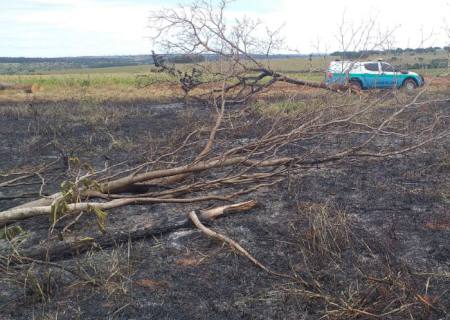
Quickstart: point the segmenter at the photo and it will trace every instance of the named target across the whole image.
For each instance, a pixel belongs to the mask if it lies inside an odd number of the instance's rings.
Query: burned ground
[[[319,319],[325,315],[333,319],[372,318],[375,313],[385,319],[445,319],[449,312],[450,260],[450,143],[448,139],[393,158],[343,160],[326,167],[307,168],[304,173],[292,175],[282,183],[246,197],[257,199],[259,206],[251,211],[217,220],[210,227],[235,239],[272,270],[292,276],[288,278],[269,275],[224,245],[209,239],[187,224],[154,236],[61,259],[49,265],[42,261],[16,266],[3,266],[0,278],[0,319],[54,319]],[[204,106],[128,104],[75,102],[71,104],[0,105],[0,173],[33,171],[44,163],[52,163],[40,174],[45,180],[44,194],[55,192],[66,178],[67,167],[72,158],[99,168],[107,162],[111,164],[126,160],[139,161],[148,152],[165,144],[182,139],[192,128],[209,122],[208,109]],[[212,202],[194,205],[143,205],[114,209],[109,214],[106,229],[107,233],[132,230],[156,220],[174,219],[197,207],[208,207]],[[14,247],[27,248],[46,241],[50,224],[47,216],[15,223],[17,234],[4,236],[0,241],[0,256],[5,257],[13,253]],[[34,176],[0,188],[0,209],[6,209],[38,196],[41,177]],[[71,229],[71,236],[95,237],[101,234],[93,217],[85,214]],[[229,140],[248,138],[256,128],[245,126]],[[335,144],[349,142],[342,139],[322,144],[324,148],[333,148]],[[448,115],[449,103],[438,105]],[[56,233],[64,227],[56,225]]]

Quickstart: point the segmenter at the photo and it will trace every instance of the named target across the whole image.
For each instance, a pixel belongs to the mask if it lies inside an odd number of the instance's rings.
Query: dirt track
[[[309,280],[314,279],[321,284],[322,294],[349,302],[358,284],[367,301],[404,297],[417,303],[417,310],[423,303],[414,294],[429,298],[433,308],[417,313],[424,319],[444,319],[450,308],[450,201],[450,143],[449,139],[409,155],[381,161],[365,160],[335,163],[331,168],[311,170],[270,189],[262,190],[256,196],[260,206],[252,211],[220,219],[211,226],[235,239],[266,265],[279,272],[295,273]],[[0,277],[0,319],[58,318],[66,319],[318,319],[324,314],[325,304],[323,300],[307,296],[300,285],[291,280],[270,276],[221,244],[206,238],[193,228],[186,228],[158,237],[91,253],[81,257],[57,262],[64,266],[79,265],[101,285],[92,285],[56,268],[48,275],[40,265],[36,265],[21,278],[11,279],[5,271]],[[106,162],[115,163],[133,157],[150,147],[182,135],[188,123],[205,123],[205,109],[200,107],[187,108],[183,105],[153,106],[143,104],[117,105],[111,103],[94,106],[95,113],[78,104],[70,105],[0,106],[0,172],[25,171],[32,166],[57,161],[46,174],[45,194],[55,192],[65,177],[66,164],[60,156],[76,157],[99,168]],[[116,230],[144,224],[154,218],[166,215],[179,215],[197,207],[181,205],[153,205],[114,209],[108,218],[107,231],[112,233]],[[323,211],[336,228],[334,235],[339,238],[331,253],[314,251],[314,238],[311,234],[311,221]],[[23,186],[0,188],[0,209],[11,207],[36,196],[36,188],[40,183],[39,177],[33,177]],[[22,246],[32,245],[46,239],[49,225],[47,216],[18,223],[24,231]],[[94,220],[84,215],[73,232],[86,235],[99,233]],[[341,211],[345,212],[349,230],[345,231],[338,228]],[[6,255],[11,249],[6,240],[0,240],[0,255]],[[47,284],[40,292],[32,282]],[[370,277],[382,280],[375,285],[366,279]],[[404,319],[390,314],[385,319]],[[442,107],[448,115],[450,104]],[[395,301],[401,306],[404,301]]]

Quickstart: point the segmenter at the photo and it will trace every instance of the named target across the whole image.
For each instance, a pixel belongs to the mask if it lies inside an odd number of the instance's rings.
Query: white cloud
[[[48,52],[45,56],[49,56],[65,55],[91,55],[100,54],[104,55],[150,53],[150,44],[148,37],[147,18],[152,7],[148,6],[121,6],[117,4],[95,1],[43,0],[29,0],[37,4],[55,5],[43,7],[39,10],[24,10],[15,13],[13,17],[9,17],[9,23],[15,26],[14,34],[17,50],[10,55],[18,55],[31,56]],[[3,49],[0,42],[0,49],[1,55],[7,55],[8,48]],[[24,44],[29,43],[28,49]]]
[[[27,0],[27,2],[38,4],[49,5],[70,5],[72,6],[84,3],[86,4],[90,3],[88,1],[84,0],[72,1],[74,0]]]
[[[154,4],[147,4],[143,1],[129,0],[16,0],[13,4],[0,3],[0,55],[21,55],[25,56],[42,55],[52,56],[61,55],[128,54],[146,53],[150,51],[151,43],[149,39],[148,18],[150,11],[159,8]],[[406,47],[419,47],[422,37],[426,38],[433,32],[432,37],[426,41],[425,46],[442,45],[448,43],[442,28],[445,18],[450,25],[450,6],[447,0],[430,0],[425,5],[423,2],[380,0],[376,2],[363,2],[359,0],[315,0],[311,1],[289,0],[241,0],[232,6],[231,16],[245,14],[255,18],[260,18],[273,28],[286,24],[282,31],[288,47],[297,49],[304,53],[316,51],[331,51],[339,49],[336,40],[337,27],[342,18],[342,12],[346,12],[347,21],[357,24],[376,17],[380,27],[389,29],[401,24],[395,35],[395,46]]]
[[[367,21],[371,18],[375,18],[378,25],[385,30],[400,26],[395,33],[396,46],[404,47],[408,46],[416,47],[421,45],[422,31],[425,39],[432,33],[434,34],[423,44],[427,46],[442,45],[444,41],[444,36],[440,29],[444,19],[450,19],[450,7],[446,6],[445,0],[431,0],[426,3],[422,1],[412,2],[385,0],[378,0],[374,2],[363,2],[359,0],[346,0],[336,1],[314,0],[310,5],[302,1],[286,0],[280,0],[279,16],[286,20],[286,36],[291,44],[298,47],[303,51],[314,51],[312,43],[322,39],[321,43],[328,43],[330,47],[337,48],[336,36],[344,11],[347,23],[352,23],[356,26]]]

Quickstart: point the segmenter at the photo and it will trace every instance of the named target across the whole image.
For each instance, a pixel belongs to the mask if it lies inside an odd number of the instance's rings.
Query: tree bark
[[[193,227],[190,218],[186,215],[168,215],[164,214],[144,225],[137,227],[133,230],[116,230],[112,233],[108,233],[91,237],[86,237],[78,240],[70,241],[61,241],[47,245],[38,245],[22,250],[17,254],[10,258],[10,265],[29,263],[33,260],[56,261],[67,259],[81,254],[90,250],[103,249],[119,245],[119,244],[146,238],[150,238],[160,236],[180,229]],[[247,211],[253,209],[258,203],[253,200],[244,202],[217,207],[210,209],[200,211],[199,219],[204,222],[208,222],[221,217],[227,214]]]

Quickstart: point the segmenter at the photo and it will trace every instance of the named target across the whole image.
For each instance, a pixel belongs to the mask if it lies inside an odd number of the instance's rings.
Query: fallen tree
[[[191,219],[186,215],[181,215],[177,216],[166,216],[161,219],[155,219],[142,226],[137,226],[131,231],[127,229],[116,231],[114,233],[98,234],[91,237],[84,237],[76,239],[69,239],[43,246],[39,245],[15,252],[8,259],[8,265],[12,265],[31,262],[36,260],[43,261],[58,261],[79,255],[90,250],[102,249],[102,250],[125,243],[129,241],[135,241],[146,238],[157,237],[180,229],[192,227]],[[240,203],[213,208],[199,211],[197,220],[207,222],[229,214],[247,211],[256,206],[256,201],[248,201]],[[5,263],[5,261],[0,261],[0,263]]]
[[[72,181],[68,181],[59,193],[0,212],[0,225],[41,215],[51,215],[54,223],[59,217],[84,211],[106,210],[132,204],[159,203],[191,203],[215,200],[220,201],[229,201],[281,181],[287,173],[305,170],[311,167],[320,166],[350,158],[367,157],[377,158],[393,156],[412,151],[434,141],[447,137],[449,133],[445,125],[447,118],[437,113],[421,126],[405,127],[400,121],[404,115],[415,111],[424,104],[440,103],[440,101],[419,101],[425,90],[423,90],[413,99],[399,108],[390,110],[383,118],[367,119],[374,116],[375,105],[381,102],[383,98],[360,105],[330,106],[304,113],[297,120],[289,117],[271,119],[272,123],[267,129],[247,143],[239,145],[230,145],[230,141],[217,141],[216,136],[219,129],[232,134],[233,128],[224,125],[225,100],[222,101],[222,107],[217,113],[215,122],[204,146],[195,157],[188,156],[193,145],[201,145],[202,139],[192,142],[190,133],[183,143],[168,153],[157,155],[155,160],[122,170],[116,167],[95,171],[83,171],[81,167]],[[333,139],[343,135],[353,136],[355,143],[343,149],[320,152],[312,145],[311,150],[298,154],[292,151],[292,146],[315,140],[319,142],[322,138]],[[388,146],[377,147],[377,140],[390,137],[402,138],[404,147]],[[136,188],[149,191],[152,185],[165,185],[165,190],[132,194],[132,190]],[[168,167],[163,164],[165,158],[176,156],[181,159],[179,163]],[[225,192],[229,186],[242,187],[241,189]],[[259,122],[270,120],[262,117]]]
[[[245,17],[230,19],[226,12],[228,1],[195,1],[191,5],[181,6],[175,9],[166,9],[152,12],[150,18],[153,34],[154,45],[167,53],[173,52],[187,56],[196,55],[210,56],[212,60],[177,67],[170,64],[164,56],[153,53],[153,61],[155,66],[160,72],[164,72],[177,78],[186,98],[190,97],[202,101],[209,101],[220,98],[224,90],[228,103],[244,103],[256,94],[265,91],[276,83],[282,82],[298,86],[320,89],[332,92],[355,92],[361,94],[360,89],[356,88],[349,83],[332,85],[292,77],[272,69],[271,65],[270,56],[274,51],[283,48],[283,40],[280,34],[281,27],[271,31],[263,25],[260,21]],[[359,36],[365,39],[368,46],[370,35],[365,32]],[[226,85],[222,88],[221,83],[226,80]]]

